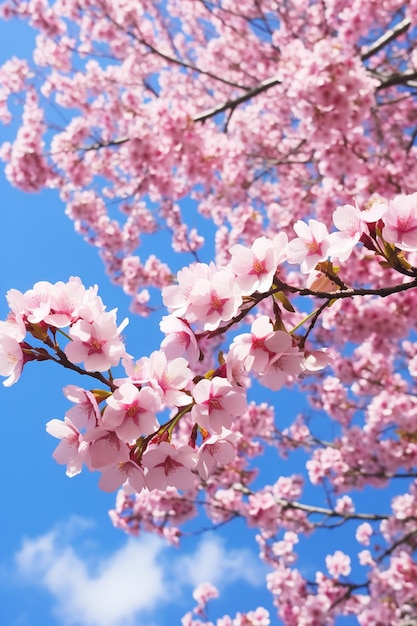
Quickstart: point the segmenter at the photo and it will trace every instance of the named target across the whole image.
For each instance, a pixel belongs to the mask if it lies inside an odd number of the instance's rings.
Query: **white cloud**
[[[55,600],[55,607],[54,611],[63,624],[70,626],[130,626],[140,611],[150,611],[164,598],[164,577],[162,564],[158,562],[158,556],[165,545],[155,537],[147,537],[146,541],[130,539],[121,547],[108,556],[84,559],[70,546],[61,541],[58,531],[51,532],[35,539],[26,539],[16,557],[16,562],[19,573],[48,590]]]
[[[198,545],[194,553],[180,556],[177,560],[176,567],[177,575],[181,581],[186,582],[194,587],[203,582],[209,582],[219,587],[240,580],[244,581],[252,586],[258,586],[264,583],[266,570],[250,550],[246,549],[235,549],[227,550],[222,540],[217,536],[210,535],[203,538]]]
[[[202,582],[211,582],[221,589],[230,583],[240,581],[255,587],[264,582],[265,570],[254,555],[247,549],[227,549],[223,541],[216,536],[207,536],[200,540],[192,554],[185,554],[167,546],[165,542],[154,536],[146,535],[138,539],[128,538],[124,544],[109,553],[100,555],[97,543],[92,542],[90,536],[86,541],[79,535],[89,529],[89,524],[78,519],[63,527],[55,528],[48,533],[33,539],[25,539],[20,550],[15,556],[16,569],[21,583],[41,586],[51,594],[54,602],[53,611],[63,626],[143,626],[151,623],[152,613],[167,607],[168,602],[180,603],[185,594]]]

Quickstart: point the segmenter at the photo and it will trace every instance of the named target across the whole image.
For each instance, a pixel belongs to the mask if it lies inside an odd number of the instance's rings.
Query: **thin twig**
[[[281,84],[281,82],[276,76],[266,79],[253,88],[248,90],[246,93],[232,100],[229,100],[223,103],[213,107],[192,118],[194,122],[204,122],[208,119],[217,115],[229,109],[234,110],[239,105],[264,92],[277,85]]]

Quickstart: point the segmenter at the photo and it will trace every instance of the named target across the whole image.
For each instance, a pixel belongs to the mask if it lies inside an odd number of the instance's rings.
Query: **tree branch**
[[[407,18],[406,18],[389,30],[372,44],[364,49],[360,57],[363,62],[368,59],[398,37],[405,33],[409,28],[412,22]]]
[[[81,375],[86,375],[96,379],[108,387],[113,391],[117,388],[114,384],[104,377],[100,372],[96,371],[87,371],[80,367],[72,363],[61,349],[55,348],[56,353],[57,357],[50,355],[50,359],[66,368],[74,371]]]
[[[379,521],[388,519],[388,515],[360,513],[339,513],[333,509],[310,505],[289,501],[282,498],[278,498],[276,497],[274,501],[285,509],[295,509],[303,511],[310,515],[315,514],[319,514],[331,518],[337,517],[346,520],[360,520]]]
[[[417,87],[417,81],[409,85],[410,81],[414,81],[417,77],[417,71],[409,71],[402,73],[395,73],[389,76],[383,77],[377,77],[382,81],[380,85],[378,85],[377,90],[378,91],[397,85],[407,85],[411,87]]]
[[[249,90],[244,94],[235,99],[226,101],[226,102],[211,108],[194,117],[193,122],[204,122],[208,119],[217,115],[229,109],[234,110],[239,105],[281,83],[281,82],[277,77],[273,77],[264,80],[255,87]]]
[[[390,287],[385,287],[376,289],[366,288],[349,289],[333,292],[326,292],[316,291],[306,288],[293,287],[281,282],[276,286],[278,287],[267,294],[270,295],[278,291],[287,291],[291,293],[295,293],[301,296],[313,296],[323,299],[334,300],[354,297],[357,296],[373,295],[381,297],[386,297],[395,293],[402,292],[417,287],[417,277],[412,281]]]

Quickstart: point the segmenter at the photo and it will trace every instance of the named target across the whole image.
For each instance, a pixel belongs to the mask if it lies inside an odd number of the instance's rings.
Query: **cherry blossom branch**
[[[236,83],[223,78],[219,75],[202,69],[193,64],[176,57],[160,51],[154,46],[148,42],[143,38],[136,35],[131,31],[127,31],[127,34],[133,39],[147,48],[153,53],[165,60],[179,66],[196,72],[214,79],[227,85],[241,89],[245,89],[247,88]],[[126,32],[125,26],[119,24],[117,21],[107,14],[108,19],[121,31]]]
[[[382,76],[377,76],[381,81],[380,85],[377,86],[377,91],[388,88],[392,86],[401,85],[406,85],[412,87],[417,87],[417,82],[411,84],[410,81],[414,81],[417,77],[417,71],[410,71],[402,73],[395,73],[386,77]]]
[[[313,330],[315,326],[315,325],[324,309],[328,307],[330,305],[331,301],[326,301],[315,311],[311,319],[311,321],[307,330],[300,343],[300,348],[304,348],[306,342],[308,338],[308,337]]]
[[[363,61],[367,60],[391,42],[406,32],[410,28],[411,22],[409,18],[404,18],[401,22],[397,24],[386,32],[380,37],[371,45],[366,47],[361,54],[361,60]]]
[[[407,543],[413,538],[417,538],[417,527],[404,535],[395,541],[381,554],[374,560],[378,563],[381,563],[388,556],[393,553],[396,548],[405,543]],[[409,520],[417,521],[417,518],[413,517],[414,518],[408,518],[403,521],[405,522]]]
[[[97,371],[95,372],[87,371],[81,367],[71,362],[60,348],[54,348],[57,354],[57,358],[50,354],[50,360],[51,360],[66,368],[74,371],[81,375],[91,377],[96,379],[108,387],[113,391],[118,387],[112,382],[104,377],[101,373]]]
[[[194,122],[204,122],[208,119],[230,109],[233,111],[239,105],[264,92],[277,85],[281,84],[281,81],[275,77],[266,79],[253,88],[248,90],[245,94],[234,99],[213,107],[192,118]]]
[[[286,500],[285,499],[276,497],[275,500],[284,509],[291,509],[302,510],[310,515],[319,514],[329,518],[338,517],[336,518],[341,518],[345,521],[356,520],[378,521],[388,519],[388,515],[360,513],[339,513],[333,509],[299,503]]]
[[[276,281],[279,285],[277,289],[271,290],[271,293],[275,293],[280,290],[287,291],[291,293],[295,293],[300,296],[313,296],[319,298],[324,298],[328,300],[335,300],[349,298],[359,296],[373,295],[375,296],[386,297],[395,293],[399,293],[417,287],[417,278],[412,281],[393,286],[394,287],[385,287],[373,289],[371,288],[363,288],[349,289],[332,292],[327,292],[317,291],[306,288],[293,287],[281,281],[277,280]]]
[[[78,146],[77,150],[87,151],[98,150],[102,148],[112,147],[114,146],[118,146],[125,143],[131,139],[128,137],[122,137],[106,142],[102,142],[98,141],[93,144],[85,146]]]
[[[354,520],[380,521],[389,519],[389,515],[385,515],[374,513],[370,514],[366,513],[349,513],[339,512],[330,508],[326,508],[314,505],[310,505],[284,499],[279,497],[274,497],[275,502],[285,510],[288,509],[300,510],[305,512],[309,515],[319,514],[330,518],[335,517],[342,518],[347,521]],[[243,485],[236,483],[232,487],[237,491],[239,491],[246,495],[254,495],[250,489]]]

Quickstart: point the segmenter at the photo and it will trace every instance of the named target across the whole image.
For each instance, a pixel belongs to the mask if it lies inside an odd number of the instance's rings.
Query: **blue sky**
[[[255,609],[268,595],[262,590],[265,571],[256,558],[256,544],[247,545],[246,536],[236,531],[236,524],[225,540],[215,532],[185,539],[183,550],[173,549],[151,535],[133,539],[113,528],[106,512],[114,506],[115,494],[105,494],[97,489],[98,475],[85,473],[71,480],[65,476],[65,468],[57,465],[51,456],[57,442],[45,432],[45,423],[53,418],[62,419],[69,406],[62,393],[62,387],[68,383],[81,384],[78,377],[49,363],[29,363],[18,383],[7,389],[0,385],[0,416],[2,427],[0,465],[0,495],[3,509],[0,540],[0,623],[9,626],[145,626],[179,623],[181,616],[194,605],[192,590],[198,583],[210,580],[224,591],[223,599],[213,602],[217,616],[229,610]],[[124,333],[127,337],[129,350],[139,357],[158,347],[161,339],[157,319],[145,320],[132,316],[128,310],[130,299],[109,283],[96,251],[75,234],[55,192],[28,195],[11,188],[0,170],[1,219],[0,240],[0,319],[7,316],[6,291],[12,287],[24,291],[40,280],[65,281],[72,275],[80,276],[85,285],[98,284],[100,293],[109,310],[118,306],[120,321],[127,315],[131,321]],[[33,41],[31,33],[21,24],[0,22],[0,60],[29,53]],[[0,128],[0,142],[13,138],[16,127]]]
[[[62,393],[62,387],[68,383],[81,384],[78,376],[48,363],[28,363],[19,383],[7,389],[0,385],[0,416],[2,429],[0,463],[0,495],[3,509],[0,539],[0,623],[9,626],[162,626],[180,623],[180,617],[193,605],[192,590],[199,582],[209,581],[218,586],[223,596],[212,604],[211,618],[264,605],[274,613],[264,585],[265,570],[258,560],[254,532],[248,533],[239,521],[224,530],[186,538],[180,550],[169,547],[153,536],[127,537],[112,527],[106,512],[113,507],[115,495],[102,493],[97,489],[98,475],[85,473],[71,480],[65,476],[65,468],[57,465],[51,456],[57,442],[45,432],[45,423],[53,418],[62,419],[69,406]],[[158,316],[145,320],[129,314],[129,298],[108,281],[96,251],[75,234],[56,192],[27,195],[8,186],[0,169],[1,226],[0,231],[0,319],[8,315],[5,294],[10,287],[24,291],[40,280],[65,281],[72,275],[80,276],[86,286],[96,284],[108,310],[118,307],[119,322],[127,315],[131,322],[125,331],[129,350],[137,359],[157,348],[161,339]],[[324,569],[324,558],[327,551],[352,547],[355,527],[345,528],[341,531],[314,535],[313,541],[303,540],[303,569],[313,574],[316,568]],[[0,22],[0,63],[12,55],[28,55],[32,45],[32,34],[22,25]],[[288,423],[306,403],[303,398],[283,391],[278,397],[264,389],[261,400],[279,402],[279,424]],[[270,452],[267,461],[272,469],[270,482],[274,482],[279,474],[287,475],[301,469],[302,456],[286,463]],[[387,498],[380,492],[370,498],[366,492],[358,498],[366,512],[384,509]],[[0,142],[12,138],[16,129],[0,127]]]

